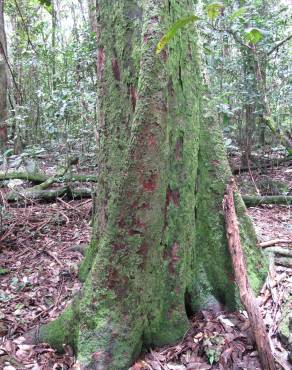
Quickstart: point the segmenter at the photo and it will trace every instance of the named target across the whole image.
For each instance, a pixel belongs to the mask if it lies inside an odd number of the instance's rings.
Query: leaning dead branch
[[[238,286],[241,300],[247,312],[257,347],[261,363],[264,370],[276,370],[275,360],[272,353],[270,344],[263,319],[257,303],[249,284],[245,260],[241,245],[237,218],[235,210],[233,193],[234,189],[234,180],[232,177],[227,185],[226,194],[224,197],[223,206],[226,228],[226,232],[229,250],[232,262],[236,282]]]

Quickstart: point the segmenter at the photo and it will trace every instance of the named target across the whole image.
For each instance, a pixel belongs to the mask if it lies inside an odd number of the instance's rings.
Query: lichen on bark
[[[56,321],[41,329],[41,339],[59,344],[63,341],[73,344],[79,362],[87,369],[123,370],[128,368],[143,346],[166,344],[178,340],[188,329],[186,309],[195,310],[217,301],[233,309],[237,303],[236,290],[232,277],[232,270],[227,251],[221,205],[226,181],[230,174],[217,122],[210,123],[202,114],[202,92],[195,32],[182,30],[159,56],[155,55],[155,48],[161,36],[176,19],[191,14],[193,5],[191,1],[125,0],[111,3],[104,1],[98,2],[98,21],[100,29],[97,58],[99,125],[99,181],[97,187],[95,219],[91,244],[81,268],[80,276],[84,282],[79,298],[70,309],[74,330],[70,332],[65,313]],[[255,250],[254,235],[240,204],[239,209],[243,223],[242,234],[254,289],[259,287],[262,275],[255,265],[261,261],[260,252]],[[62,333],[56,332],[57,340],[49,335],[54,327],[60,324]]]

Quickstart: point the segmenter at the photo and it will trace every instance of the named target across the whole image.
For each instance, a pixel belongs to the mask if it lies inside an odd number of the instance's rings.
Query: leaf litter
[[[0,368],[6,370],[22,369],[43,370],[78,369],[72,350],[68,345],[64,349],[64,354],[59,354],[46,344],[28,345],[23,343],[23,334],[32,328],[56,318],[67,305],[81,286],[77,278],[78,266],[83,257],[81,252],[90,240],[90,222],[92,205],[90,200],[70,201],[60,199],[54,203],[48,204],[34,202],[13,206],[6,204],[1,216],[0,259]],[[261,369],[248,319],[246,312],[206,311],[202,310],[190,320],[190,328],[181,341],[175,345],[146,350],[129,370],[158,370]],[[292,268],[280,264],[271,259],[269,274],[258,298],[259,302],[279,368],[290,369],[289,356],[292,357],[287,345],[278,334],[279,325],[283,319],[283,308],[292,295]],[[282,206],[261,206],[249,209],[249,213],[253,220],[258,234],[259,241],[291,237],[291,208]]]

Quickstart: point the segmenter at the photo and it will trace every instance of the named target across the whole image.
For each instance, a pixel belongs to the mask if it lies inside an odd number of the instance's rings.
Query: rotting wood
[[[292,205],[292,196],[259,196],[243,195],[242,198],[247,208],[248,207],[253,207],[258,206],[262,204],[271,204],[288,205]]]
[[[226,193],[223,202],[223,207],[226,226],[226,233],[228,242],[228,246],[231,257],[236,282],[238,286],[241,300],[247,312],[257,347],[261,364],[265,370],[276,370],[275,360],[272,353],[270,344],[263,319],[257,303],[249,284],[247,273],[245,258],[241,247],[240,236],[237,218],[235,210],[233,193],[235,184],[233,178],[231,178],[227,186]]]

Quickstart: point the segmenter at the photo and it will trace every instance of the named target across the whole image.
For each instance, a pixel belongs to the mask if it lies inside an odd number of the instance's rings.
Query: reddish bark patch
[[[128,231],[128,235],[131,236],[136,235],[140,235],[142,232],[138,230],[134,229],[132,229]]]
[[[180,194],[178,190],[171,190],[170,186],[169,188],[168,186],[166,197],[166,206],[168,207],[171,202],[173,203],[176,208],[179,206],[180,196]]]
[[[133,223],[133,227],[134,226],[138,228],[145,229],[145,225],[146,227],[145,223],[144,223],[141,221],[137,219],[134,219]]]
[[[145,191],[154,191],[157,187],[157,174],[151,174],[148,178],[143,180],[142,184]]]
[[[140,265],[141,268],[144,268],[145,265],[148,252],[148,246],[146,242],[143,242],[140,247],[138,253],[141,257],[142,255],[142,263]]]
[[[168,53],[166,49],[163,49],[160,54],[161,54],[161,57],[164,62],[166,62],[168,58]]]
[[[146,32],[148,33],[145,33],[143,38],[145,45],[147,43],[150,36],[151,36],[150,32]]]
[[[157,141],[155,135],[153,133],[149,133],[148,140],[147,139],[148,143],[148,148],[152,151],[156,149],[157,147]]]
[[[117,58],[113,58],[111,61],[113,74],[116,80],[119,81],[120,81],[121,78],[120,73],[120,69],[119,64]]]
[[[98,49],[97,66],[97,74],[100,80],[102,80],[103,76],[105,61],[105,53],[104,48],[100,48]]]
[[[227,276],[229,282],[233,282],[231,283],[235,282],[235,278],[233,273],[229,273]]]
[[[113,252],[114,252],[125,249],[126,248],[126,244],[122,243],[116,243],[112,245]]]
[[[220,165],[221,162],[218,160],[212,160],[211,163],[217,166]]]
[[[138,202],[136,199],[131,205],[131,209],[136,209],[138,206]]]
[[[174,273],[176,264],[177,262],[180,258],[178,255],[178,251],[180,247],[178,243],[176,242],[175,241],[171,249],[170,255],[171,261],[170,261],[168,269],[170,273]]]
[[[118,272],[115,268],[111,267],[109,268],[108,283],[108,287],[109,289],[113,289],[116,285],[116,283],[117,283],[119,279],[118,276]]]
[[[131,85],[130,88],[130,95],[133,111],[135,111],[137,99],[137,94],[135,86]]]
[[[126,224],[125,225],[125,220],[124,216],[121,216],[118,222],[118,226],[121,228],[124,228]]]

